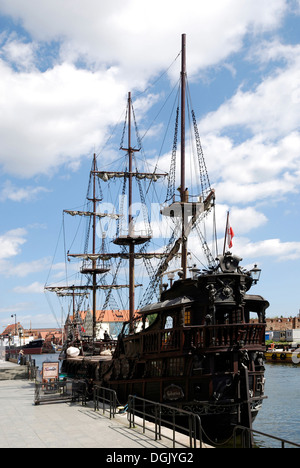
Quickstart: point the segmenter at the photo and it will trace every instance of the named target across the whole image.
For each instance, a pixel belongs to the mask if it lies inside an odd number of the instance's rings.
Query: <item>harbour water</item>
[[[265,375],[266,380],[265,393],[268,397],[263,403],[262,407],[253,425],[253,429],[284,439],[300,444],[300,365],[273,363],[265,363],[266,370]],[[271,448],[280,448],[280,442],[261,436],[255,435],[255,443],[262,448],[270,447]]]
[[[262,407],[253,425],[253,429],[265,433],[300,444],[300,365],[273,363],[265,363],[266,370],[265,375],[266,379],[265,394],[269,397],[264,400]],[[280,448],[280,442],[259,435],[255,435],[254,439],[257,446],[261,448]],[[48,354],[44,355],[31,356],[36,360],[36,366],[38,366],[40,372],[42,369],[42,363],[46,361],[50,362],[54,362],[58,361],[59,354]]]

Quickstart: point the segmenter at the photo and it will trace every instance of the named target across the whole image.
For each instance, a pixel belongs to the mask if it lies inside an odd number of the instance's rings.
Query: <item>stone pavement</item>
[[[0,360],[0,381],[3,380],[25,379],[29,378],[28,377],[28,371],[27,366],[21,366],[17,364],[10,362]]]
[[[118,416],[118,420],[110,419],[99,412],[94,412],[93,408],[82,406],[78,403],[62,403],[34,405],[34,383],[23,380],[0,381],[0,448],[135,448],[163,447],[163,445],[129,428],[126,415]]]
[[[154,435],[147,430],[145,434],[135,429],[130,429],[127,419],[127,415],[116,415],[115,419],[110,419],[99,411],[95,412],[92,403],[88,406],[83,406],[79,403],[59,403],[34,405],[34,383],[24,380],[8,380],[0,382],[0,448],[118,448],[123,449],[140,448],[146,448],[155,450],[172,448],[172,442],[164,438],[160,441],[154,441]]]

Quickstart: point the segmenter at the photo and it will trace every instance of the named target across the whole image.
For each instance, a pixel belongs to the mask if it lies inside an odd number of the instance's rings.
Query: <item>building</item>
[[[9,325],[6,328],[0,335],[0,339],[1,339],[4,345],[12,345],[19,346],[27,344],[32,341],[36,339],[43,339],[46,341],[50,341],[54,344],[62,344],[62,333],[60,329],[48,328],[24,329],[22,325],[18,322],[17,324]]]
[[[266,318],[266,329],[269,331],[282,331],[294,329],[296,330],[300,330],[300,317],[298,316],[296,317],[284,317]],[[256,319],[251,319],[251,323],[256,323],[259,321]]]
[[[300,317],[298,316],[296,317],[283,317],[267,318],[266,320],[267,326],[267,330],[274,331],[282,331],[294,329],[300,329]]]
[[[116,339],[122,330],[124,322],[128,322],[129,318],[129,310],[104,310],[106,311],[96,310],[96,334],[95,338],[99,340],[104,338],[104,333],[106,332],[114,339]],[[81,331],[83,335],[91,337],[93,336],[93,313],[89,308],[88,310],[79,312],[80,323]],[[66,327],[67,329],[69,324],[73,319],[73,317],[67,318]]]

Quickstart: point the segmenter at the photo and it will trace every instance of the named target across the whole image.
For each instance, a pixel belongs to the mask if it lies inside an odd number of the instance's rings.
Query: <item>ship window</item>
[[[191,325],[191,310],[185,310],[184,321],[185,319],[185,325]]]
[[[184,373],[184,359],[182,358],[171,358],[169,361],[168,371],[168,375],[171,376],[182,376]]]
[[[165,324],[165,329],[172,329],[173,327],[173,317],[169,316],[167,316]]]
[[[151,361],[150,364],[150,375],[153,377],[158,377],[162,376],[162,361],[160,360],[156,361]]]

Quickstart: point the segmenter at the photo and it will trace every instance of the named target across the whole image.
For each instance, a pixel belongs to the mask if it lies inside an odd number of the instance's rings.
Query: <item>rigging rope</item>
[[[176,164],[177,148],[178,138],[179,116],[179,106],[178,106],[176,111],[175,130],[174,136],[172,153],[170,171],[169,170],[168,183],[167,194],[165,202],[167,202],[173,199],[175,195],[176,172]]]

